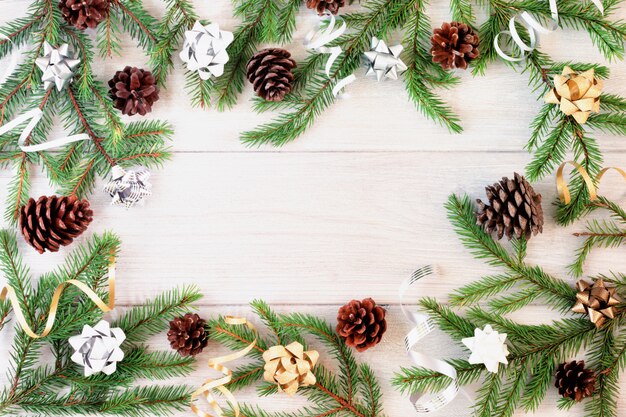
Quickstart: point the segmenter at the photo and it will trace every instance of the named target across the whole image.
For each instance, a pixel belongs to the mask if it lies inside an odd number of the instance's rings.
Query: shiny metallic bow
[[[109,375],[115,372],[116,368],[116,362],[120,361],[124,358],[124,354],[120,347],[126,336],[121,328],[111,328],[108,322],[102,320],[93,327],[86,325],[84,326],[81,334],[69,338],[69,342],[75,351],[71,358],[72,361],[84,367],[84,375],[89,376],[101,372]]]
[[[571,311],[583,314],[588,314],[591,321],[598,329],[604,324],[607,318],[613,319],[618,310],[615,306],[623,302],[616,293],[616,288],[607,286],[601,278],[590,284],[584,280],[580,280],[576,283],[576,287],[579,291],[576,296],[577,300]]]
[[[104,190],[112,196],[112,205],[123,205],[127,208],[132,207],[141,201],[145,197],[151,195],[151,185],[148,181],[151,173],[146,169],[141,167],[138,171],[129,170],[128,172],[116,164],[112,170],[112,180],[105,185]]]
[[[600,97],[603,86],[603,82],[595,77],[593,68],[579,74],[566,65],[560,75],[555,75],[554,80],[554,88],[545,96],[545,103],[558,104],[561,111],[566,115],[571,115],[579,124],[585,124],[591,112],[599,113],[600,109]]]
[[[229,44],[233,41],[233,32],[223,31],[219,30],[219,25],[214,23],[204,26],[200,22],[196,21],[192,29],[185,32],[185,40],[182,51],[180,53],[180,57],[187,65],[188,70],[193,71],[197,71],[201,79],[206,80],[212,76],[217,77],[221,76],[224,71],[224,65],[228,62],[229,58],[226,49]]]
[[[498,373],[498,368],[500,363],[504,364],[508,363],[507,357],[509,353],[506,343],[507,334],[496,331],[489,325],[485,325],[484,329],[476,328],[474,332],[474,337],[462,339],[462,343],[471,350],[471,354],[468,360],[469,364],[484,364],[488,371],[494,373]]]
[[[396,80],[400,74],[408,68],[399,57],[403,49],[402,45],[397,45],[388,47],[384,40],[372,37],[371,47],[370,51],[364,53],[368,63],[368,69],[365,75],[370,75],[375,74],[379,82],[383,77]]]
[[[263,357],[265,361],[264,371],[264,379],[269,382],[276,383],[278,387],[279,391],[287,393],[289,395],[294,395],[300,386],[308,386],[316,384],[316,377],[311,371],[316,364],[319,358],[319,354],[316,350],[304,351],[303,345],[297,342],[294,342],[286,346],[278,345],[270,348],[264,352]]]
[[[44,42],[44,55],[36,59],[36,65],[43,71],[42,80],[44,83],[44,89],[47,90],[56,85],[57,90],[60,91],[68,84],[72,82],[73,78],[73,70],[80,62],[76,55],[70,50],[68,44],[63,44],[58,48],[52,47],[48,42]]]

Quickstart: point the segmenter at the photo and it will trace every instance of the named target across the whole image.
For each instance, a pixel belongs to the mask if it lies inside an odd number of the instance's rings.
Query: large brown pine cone
[[[135,67],[126,66],[122,71],[117,71],[114,76],[108,83],[110,90],[110,95],[114,102],[115,108],[121,110],[123,114],[131,116],[137,114],[144,115],[151,112],[153,103],[159,99],[159,90],[154,77],[151,72]]]
[[[578,402],[584,398],[590,396],[594,393],[596,377],[594,372],[589,369],[585,369],[585,365],[584,361],[573,361],[560,364],[556,372],[556,379],[555,386],[558,390],[559,394],[564,397],[568,397]]]
[[[261,97],[269,101],[280,101],[291,91],[294,78],[292,71],[296,66],[296,62],[290,58],[291,54],[286,50],[278,48],[268,48],[257,52],[250,60],[247,65],[247,78],[253,85],[254,91]]]
[[[62,15],[67,22],[79,29],[94,28],[101,22],[107,18],[109,10],[109,0],[61,0],[58,5]]]
[[[208,332],[205,326],[205,320],[200,318],[197,314],[189,313],[182,317],[176,318],[170,322],[170,329],[167,334],[171,347],[183,356],[194,356],[202,352],[208,343]]]
[[[345,0],[306,0],[306,4],[307,8],[316,10],[319,15],[323,15],[327,11],[335,15],[338,13],[339,9],[345,5]]]
[[[67,197],[61,196],[42,196],[36,201],[31,198],[26,205],[21,208],[20,223],[20,229],[26,241],[40,253],[44,253],[47,250],[51,252],[57,252],[61,246],[69,245],[73,240],[84,232],[92,220],[93,212],[87,199],[79,200],[74,196]]]
[[[377,305],[373,299],[368,298],[361,301],[353,300],[339,309],[337,317],[338,322],[336,328],[337,333],[345,340],[346,345],[354,347],[359,351],[364,351],[378,344],[386,330],[385,309]]]
[[[544,217],[541,203],[542,199],[541,195],[536,193],[533,188],[524,177],[515,172],[513,181],[505,177],[500,182],[486,187],[486,194],[490,204],[486,204],[477,199],[480,211],[477,215],[477,223],[483,226],[488,233],[497,232],[497,238],[501,239],[505,234],[509,240],[513,237],[519,238],[524,237],[528,239],[532,236],[543,231]]]
[[[469,62],[479,56],[479,37],[474,32],[471,27],[463,23],[455,22],[441,24],[441,28],[435,28],[431,40],[431,47],[430,51],[433,62],[438,63],[445,69],[452,69],[457,68],[466,69]]]

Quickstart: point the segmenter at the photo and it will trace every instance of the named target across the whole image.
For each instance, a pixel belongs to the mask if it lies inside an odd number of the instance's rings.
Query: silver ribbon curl
[[[413,393],[410,398],[413,405],[418,414],[426,414],[440,409],[451,402],[458,394],[459,388],[456,369],[448,363],[417,351],[413,349],[420,341],[437,327],[427,315],[414,311],[409,311],[405,308],[404,300],[407,290],[415,283],[421,279],[437,273],[437,269],[429,265],[417,270],[408,278],[403,281],[400,288],[400,305],[403,313],[407,320],[415,326],[410,331],[405,337],[404,342],[407,353],[416,366],[432,370],[447,376],[452,380],[447,387],[436,393]]]
[[[226,49],[232,42],[234,38],[232,32],[220,30],[219,25],[214,23],[204,26],[197,20],[192,29],[185,32],[185,42],[179,56],[187,65],[188,70],[193,71],[197,71],[202,80],[208,80],[211,76],[216,77],[222,76],[224,70],[224,65],[229,61],[229,56]]]
[[[340,46],[328,47],[326,45],[339,38],[346,31],[347,26],[344,20],[340,27],[335,30],[336,19],[333,14],[326,12],[321,19],[329,18],[328,26],[324,29],[310,31],[305,37],[304,46],[308,49],[321,53],[330,55],[325,65],[325,74],[330,80],[332,66],[343,51]],[[336,97],[342,89],[356,80],[355,74],[352,74],[337,81],[332,90],[333,95]]]
[[[112,180],[105,185],[104,189],[112,198],[111,204],[116,205],[124,205],[127,209],[133,207],[141,201],[147,196],[151,195],[151,184],[147,181],[150,177],[150,173],[146,168],[141,168],[136,171],[132,170],[126,171],[117,164],[112,169]]]
[[[524,60],[527,53],[531,52],[536,48],[540,34],[548,34],[553,32],[558,28],[559,22],[559,15],[556,0],[549,0],[549,4],[551,15],[551,24],[546,28],[529,13],[525,11],[512,17],[509,21],[509,30],[502,31],[495,36],[494,41],[494,48],[499,56],[509,62],[518,62]],[[510,55],[503,51],[500,45],[501,35],[509,36],[520,51],[520,55]],[[529,42],[527,43],[522,39],[516,27],[516,22],[518,22],[527,30],[529,37]],[[601,0],[591,0],[601,14],[604,14],[604,8]]]
[[[408,68],[400,58],[400,55],[403,49],[402,45],[396,45],[389,47],[385,41],[374,36],[371,41],[371,50],[364,53],[368,63],[368,69],[365,75],[375,75],[378,82],[385,78],[397,80],[399,75]]]
[[[46,41],[44,44],[44,55],[36,59],[36,65],[43,71],[42,80],[44,83],[44,89],[48,90],[54,86],[60,91],[73,80],[73,71],[75,67],[79,65],[80,61],[70,49],[68,44],[63,44],[58,48],[54,48]]]

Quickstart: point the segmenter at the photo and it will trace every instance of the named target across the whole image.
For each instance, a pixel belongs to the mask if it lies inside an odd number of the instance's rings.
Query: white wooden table
[[[371,297],[388,306],[389,329],[381,345],[357,357],[373,366],[383,386],[385,410],[389,417],[408,417],[414,413],[408,401],[392,389],[389,379],[400,366],[410,365],[403,351],[402,337],[408,328],[399,311],[398,284],[417,267],[429,263],[439,264],[443,276],[422,286],[419,294],[444,298],[452,290],[494,270],[473,259],[460,244],[447,221],[443,205],[450,192],[466,192],[475,198],[484,196],[483,187],[515,171],[522,173],[531,157],[522,149],[530,133],[529,124],[541,105],[527,86],[527,78],[496,62],[481,79],[463,72],[461,86],[441,94],[461,117],[466,132],[453,136],[419,114],[407,97],[401,81],[376,82],[359,71],[357,81],[348,88],[350,97],[337,101],[304,136],[281,148],[248,149],[239,142],[238,133],[269,119],[270,115],[251,112],[249,84],[234,110],[222,113],[191,108],[185,92],[182,65],[176,58],[176,69],[151,116],[170,120],[176,128],[173,144],[174,158],[161,170],[152,172],[153,194],[145,207],[128,210],[110,206],[108,196],[97,190],[90,199],[97,217],[85,235],[112,229],[122,238],[122,253],[118,262],[118,305],[130,306],[174,285],[198,283],[204,295],[199,308],[203,317],[221,313],[251,316],[247,302],[262,297],[280,311],[311,312],[334,322],[338,307],[351,299]],[[554,224],[554,178],[547,178],[535,187],[545,198],[546,228],[529,246],[529,261],[543,265],[549,272],[563,277],[580,241],[570,235],[584,227],[582,222],[565,229]],[[605,62],[585,33],[565,30],[542,38],[543,49],[558,60]],[[124,39],[124,55],[96,66],[98,77],[105,81],[125,65],[145,66],[147,59],[131,39]],[[237,25],[228,0],[195,1],[200,15],[231,31]],[[588,273],[626,271],[623,249],[593,251],[587,266]],[[596,134],[608,165],[626,166],[626,140],[616,136]],[[268,410],[296,410],[303,400],[281,396],[259,399],[251,388],[238,394],[238,400],[264,406]],[[20,240],[20,247],[33,271],[42,273],[60,263],[67,252],[39,255]],[[293,43],[287,46],[298,60],[306,56],[300,41],[317,18],[304,8],[298,19],[298,30]],[[626,64],[611,63],[612,76],[606,83],[606,91],[626,95]],[[30,2],[25,0],[0,1],[0,23],[22,15]],[[444,334],[435,335],[425,350],[444,356],[461,353]],[[556,411],[557,394],[550,391],[537,416],[583,416],[581,406],[568,413]],[[547,322],[557,316],[537,304],[514,316],[530,322]],[[601,190],[606,196],[623,201],[623,184],[615,177],[608,177]],[[450,18],[446,1],[434,1],[429,10],[434,25]],[[467,400],[460,399],[438,415],[469,416]],[[42,173],[34,172],[32,197],[51,192]],[[11,172],[0,170],[0,201],[4,200]],[[199,383],[210,373],[203,364],[187,383]],[[1,357],[5,358],[10,335],[0,334]],[[157,0],[149,0],[150,10],[159,15],[163,12]],[[154,347],[167,349],[165,335],[155,338]],[[207,351],[215,353],[224,351],[213,342]],[[626,399],[620,401],[620,413],[626,413]],[[626,7],[618,14],[626,18]]]

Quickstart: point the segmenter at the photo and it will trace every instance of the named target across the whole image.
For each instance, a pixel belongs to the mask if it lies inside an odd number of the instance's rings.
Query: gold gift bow
[[[286,346],[279,345],[271,347],[263,353],[263,359],[265,360],[264,373],[264,379],[277,385],[279,392],[284,392],[291,396],[295,394],[300,386],[304,387],[313,385],[317,382],[312,370],[319,360],[319,353],[314,350],[310,350],[304,351],[303,345],[296,341]],[[293,358],[296,363],[291,363]]]
[[[234,396],[226,386],[232,379],[233,372],[228,368],[224,366],[224,364],[243,357],[256,346],[257,340],[256,338],[247,347],[237,352],[227,355],[215,358],[209,359],[208,364],[209,367],[224,374],[224,376],[216,380],[210,378],[204,381],[203,385],[191,394],[191,410],[199,417],[213,417],[213,415],[201,410],[194,402],[203,394],[206,400],[216,413],[216,416],[223,416],[223,411],[211,393],[212,389],[216,389],[222,393],[228,402],[232,404],[235,417],[239,417],[240,411],[238,403]],[[257,333],[256,328],[248,321],[245,318],[239,317],[226,316],[225,323],[233,325],[245,325],[254,332]]]
[[[73,285],[78,288],[90,298],[99,309],[106,313],[115,308],[115,256],[113,253],[109,259],[108,274],[109,300],[108,305],[90,288],[84,283],[74,279],[68,280],[58,285],[54,291],[52,298],[44,331],[39,336],[34,332],[27,322],[14,289],[7,285],[0,292],[0,302],[8,298],[10,302],[17,321],[27,335],[35,339],[42,338],[48,335],[51,331],[54,325],[60,299],[63,292],[69,285]]]
[[[565,166],[569,164],[575,167],[576,169],[581,175],[588,189],[591,201],[597,200],[597,188],[594,184],[594,182],[588,173],[587,170],[575,161],[566,161],[561,164],[557,170],[556,179],[557,190],[561,201],[565,204],[569,204],[571,201],[571,196],[569,190],[565,181],[563,173]],[[600,171],[595,178],[595,182],[599,184],[604,174],[611,169],[615,170],[622,175],[622,176],[626,182],[626,171],[617,167],[607,167]]]

